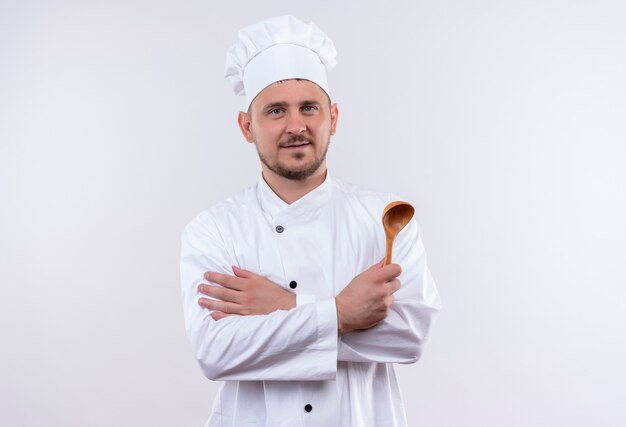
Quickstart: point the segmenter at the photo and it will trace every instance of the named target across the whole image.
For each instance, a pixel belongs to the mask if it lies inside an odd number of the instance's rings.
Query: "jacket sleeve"
[[[402,272],[399,278],[402,287],[394,294],[394,301],[391,306],[386,319],[372,328],[361,331],[353,331],[342,336],[338,346],[338,357],[339,361],[414,363],[420,358],[433,316],[441,307],[441,301],[426,262],[426,255],[417,223],[413,218],[408,225],[399,234],[393,247],[393,262],[402,266]]]
[[[200,366],[207,377],[214,380],[335,380],[337,365],[337,319],[334,299],[323,300],[310,304],[305,304],[288,311],[280,310],[267,315],[241,316],[232,316],[216,321],[211,318],[209,310],[198,305],[199,294],[197,285],[204,282],[203,276],[206,271],[212,271],[231,274],[230,266],[236,264],[229,254],[217,228],[209,214],[205,213],[195,218],[185,229],[182,236],[181,259],[181,277],[183,304],[186,330]]]

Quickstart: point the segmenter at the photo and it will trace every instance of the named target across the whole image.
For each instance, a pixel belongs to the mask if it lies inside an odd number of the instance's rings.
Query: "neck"
[[[307,194],[323,183],[326,178],[327,172],[325,165],[323,165],[311,176],[303,180],[291,180],[278,175],[264,167],[262,169],[262,174],[264,179],[271,189],[287,204],[291,204]]]

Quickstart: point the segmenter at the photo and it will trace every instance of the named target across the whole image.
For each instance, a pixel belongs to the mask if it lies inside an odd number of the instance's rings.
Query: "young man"
[[[238,122],[245,139],[257,147],[263,175],[257,184],[198,215],[185,229],[182,239],[181,270],[186,327],[200,365],[208,378],[222,381],[207,426],[265,426],[269,427],[322,426],[407,426],[404,410],[392,363],[414,363],[419,357],[434,313],[440,308],[440,300],[426,264],[426,256],[415,220],[400,233],[394,247],[394,264],[382,266],[385,239],[381,219],[384,207],[396,198],[392,194],[374,192],[333,179],[328,173],[325,160],[331,136],[335,133],[339,108],[331,102],[325,71],[334,66],[336,53],[331,40],[315,26],[286,15],[242,29],[238,41],[229,52],[226,72],[237,94],[246,95],[246,112],[240,112]]]

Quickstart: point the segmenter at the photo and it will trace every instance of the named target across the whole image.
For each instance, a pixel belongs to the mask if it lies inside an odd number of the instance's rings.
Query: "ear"
[[[251,119],[250,114],[246,113],[247,112],[240,111],[238,115],[238,123],[241,131],[243,135],[247,142],[252,143],[254,142],[253,135],[251,128]]]
[[[331,117],[331,126],[330,135],[335,135],[336,131],[337,124],[339,111],[336,103],[335,103],[333,104],[332,104],[330,109]]]

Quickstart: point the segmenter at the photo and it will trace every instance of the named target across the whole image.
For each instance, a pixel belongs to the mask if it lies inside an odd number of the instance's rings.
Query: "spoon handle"
[[[386,239],[386,252],[385,256],[384,265],[389,265],[392,261],[392,257],[393,239],[387,236]]]

